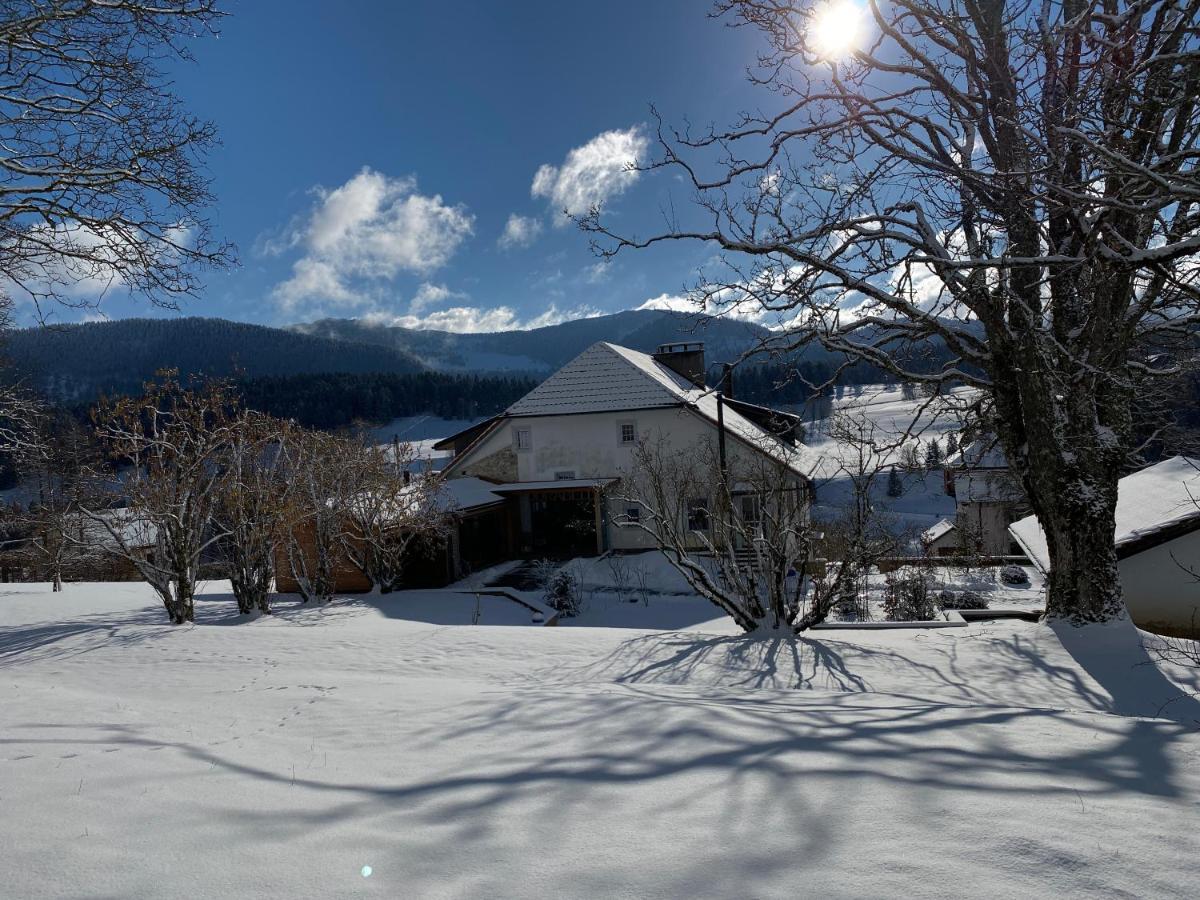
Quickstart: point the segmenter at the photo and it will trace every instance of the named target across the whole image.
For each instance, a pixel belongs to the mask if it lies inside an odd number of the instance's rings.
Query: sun
[[[823,58],[834,59],[846,56],[857,46],[863,31],[863,10],[851,0],[829,0],[815,9],[807,30],[809,48]]]

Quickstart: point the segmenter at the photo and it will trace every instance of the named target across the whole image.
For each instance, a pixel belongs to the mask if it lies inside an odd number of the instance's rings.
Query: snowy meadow
[[[1200,867],[1195,826],[1200,808],[1200,707],[1182,694],[1200,688],[1195,672],[1155,665],[1128,626],[1071,630],[1020,622],[985,623],[948,631],[820,632],[809,638],[764,640],[733,634],[721,619],[678,630],[625,627],[534,628],[525,608],[489,597],[477,624],[474,598],[437,591],[366,595],[311,609],[282,600],[271,617],[239,618],[225,584],[211,583],[200,593],[196,624],[171,628],[145,584],[70,584],[56,597],[42,584],[0,588],[0,846],[6,897],[365,896],[455,897],[886,896],[921,890],[923,896],[1191,896]]]

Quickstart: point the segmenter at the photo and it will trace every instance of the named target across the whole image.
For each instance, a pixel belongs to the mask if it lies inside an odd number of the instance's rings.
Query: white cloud
[[[794,325],[798,314],[797,310],[777,309],[766,309],[742,289],[732,286],[710,292],[703,301],[680,295],[663,294],[645,301],[634,309],[639,310],[657,310],[731,319],[753,323],[771,330],[781,330]]]
[[[602,260],[588,266],[583,270],[582,277],[585,282],[589,284],[599,284],[608,280],[612,273],[611,265],[608,261]]]
[[[410,314],[399,316],[372,314],[365,317],[365,321],[422,330],[438,330],[462,333],[478,333],[515,330],[525,330],[552,325],[571,320],[594,317],[602,313],[589,307],[579,307],[568,310],[560,310],[552,305],[545,312],[530,318],[521,318],[512,307],[504,306],[486,308],[459,306],[436,311],[423,315]]]
[[[660,310],[680,312],[698,312],[700,308],[699,304],[686,297],[664,293],[656,297],[648,299],[634,309],[639,310]]]
[[[39,223],[12,237],[12,242],[21,249],[12,251],[6,265],[0,265],[0,292],[22,303],[32,302],[37,296],[52,292],[71,306],[81,308],[97,306],[112,291],[130,287],[129,282],[140,284],[144,276],[159,267],[169,267],[180,263],[195,239],[195,229],[181,222],[165,228],[159,233],[107,225],[53,224]]]
[[[455,291],[442,284],[435,284],[428,282],[424,282],[419,287],[410,304],[409,313],[416,313],[429,307],[437,305],[451,299],[466,299],[467,295],[461,292]]]
[[[534,242],[542,230],[542,222],[535,218],[521,216],[514,213],[509,216],[504,229],[497,242],[499,247],[506,249],[529,246]]]
[[[438,195],[429,196],[418,193],[415,178],[393,178],[365,167],[359,173],[335,190],[315,189],[317,202],[306,220],[300,221],[290,234],[271,239],[264,248],[270,252],[302,245],[306,254],[294,263],[291,277],[277,285],[272,293],[281,306],[290,310],[307,300],[348,306],[370,303],[372,289],[404,272],[426,274],[443,267],[473,230],[474,218],[462,205],[450,206]]]
[[[562,227],[568,219],[560,214],[564,210],[573,215],[585,214],[590,208],[624,192],[636,181],[640,173],[630,167],[646,150],[648,142],[638,125],[625,130],[615,130],[602,133],[585,144],[570,151],[561,165],[543,164],[536,172],[531,187],[532,196],[546,198],[555,214],[554,224]]]

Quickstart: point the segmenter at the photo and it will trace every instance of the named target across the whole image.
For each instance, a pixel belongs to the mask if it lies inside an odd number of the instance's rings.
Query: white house
[[[1140,628],[1165,634],[1200,637],[1200,462],[1177,456],[1127,476],[1119,481],[1115,536],[1123,594],[1132,619]],[[1046,573],[1050,563],[1045,535],[1034,515],[1010,525],[1010,532],[1036,566]]]
[[[978,553],[989,556],[1017,555],[1020,551],[1009,535],[1008,526],[1029,510],[1023,492],[1009,469],[1006,457],[994,436],[984,436],[965,445],[945,462],[945,487],[948,494],[955,497],[956,515],[951,528],[940,530],[932,542],[927,535],[923,538],[932,551],[945,555],[953,547],[966,550],[968,541]]]
[[[735,400],[705,387],[703,343],[664,344],[653,356],[603,341],[589,348],[500,415],[438,443],[436,449],[453,449],[456,455],[443,471],[447,479],[474,477],[490,483],[490,493],[510,498],[510,552],[519,555],[589,555],[611,549],[636,549],[649,546],[650,537],[639,529],[615,527],[619,519],[640,515],[636,505],[621,501],[613,487],[634,468],[634,450],[642,439],[653,439],[681,452],[706,440],[722,444],[732,462],[747,454],[767,454],[793,475],[798,486],[807,488],[819,457],[796,440],[800,418]],[[695,498],[699,508],[707,499]]]

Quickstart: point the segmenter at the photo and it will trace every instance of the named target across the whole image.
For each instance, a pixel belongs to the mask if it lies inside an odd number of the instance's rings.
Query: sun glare
[[[847,55],[858,45],[863,29],[863,14],[861,8],[851,0],[831,0],[815,10],[807,31],[810,48],[819,55],[827,59],[834,59]]]

